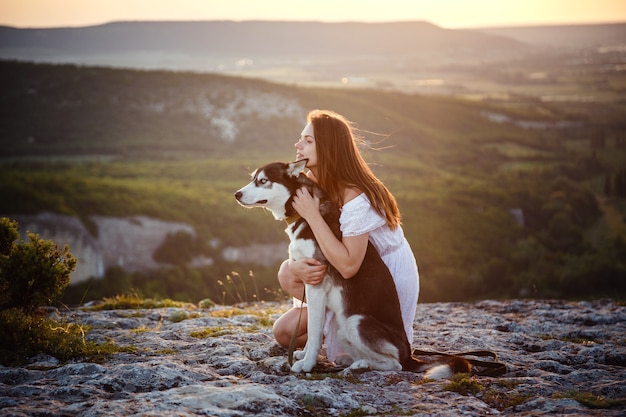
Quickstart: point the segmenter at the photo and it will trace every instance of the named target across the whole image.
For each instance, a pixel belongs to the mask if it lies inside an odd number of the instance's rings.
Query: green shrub
[[[14,243],[19,237],[18,226],[17,222],[9,219],[5,217],[0,218],[0,255],[9,256]]]
[[[16,243],[18,223],[7,218],[0,218],[0,233],[2,253],[0,253],[0,289],[2,293],[0,297],[0,310],[19,308],[26,312],[31,312],[42,306],[52,304],[69,283],[71,272],[76,268],[77,259],[71,254],[67,245],[61,251],[52,241],[40,239],[38,235],[28,232],[29,241]]]
[[[192,235],[184,231],[178,231],[174,233],[167,234],[163,242],[155,251],[153,255],[154,260],[175,265],[184,265],[190,262],[195,257],[200,255],[211,256],[210,250],[201,238]]]
[[[76,267],[76,258],[70,253],[67,244],[61,252],[53,242],[40,239],[36,234],[28,233],[29,242],[19,242],[18,223],[7,218],[0,218],[0,336],[0,364],[9,365],[23,363],[33,356],[41,353],[51,355],[62,361],[78,358],[87,358],[91,360],[100,360],[119,349],[111,343],[100,345],[85,340],[86,327],[64,321],[60,323],[44,316],[37,308],[53,303],[69,283],[71,273]]]

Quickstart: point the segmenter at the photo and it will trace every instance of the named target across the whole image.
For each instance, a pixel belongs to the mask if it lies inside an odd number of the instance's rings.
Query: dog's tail
[[[478,350],[460,353],[447,353],[415,349],[410,356],[414,361],[405,360],[407,370],[412,369],[417,372],[427,370],[425,378],[432,379],[437,379],[448,378],[457,373],[471,373],[472,375],[493,377],[503,375],[508,372],[506,364],[499,361],[497,353],[487,350]],[[438,356],[442,359],[432,362],[424,362],[413,358],[413,355],[420,356]],[[490,357],[493,359],[488,361],[476,359],[483,357]]]
[[[437,365],[427,370],[424,379],[438,380],[439,379],[448,379],[458,373],[470,373],[472,369],[472,366],[470,362],[463,358],[457,357],[451,357],[442,362],[436,362]]]
[[[423,378],[435,380],[451,378],[454,374],[461,373],[470,373],[472,369],[471,363],[464,358],[453,356],[448,357],[438,361],[430,362],[421,361],[411,356],[405,362],[403,366],[403,370],[414,372],[420,372],[427,371]]]

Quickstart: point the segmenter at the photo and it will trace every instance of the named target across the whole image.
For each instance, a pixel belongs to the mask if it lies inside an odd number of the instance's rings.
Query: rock
[[[488,301],[473,303],[419,304],[415,325],[415,349],[458,352],[482,349],[495,351],[510,371],[502,377],[473,377],[462,380],[476,388],[465,395],[455,391],[447,381],[424,381],[421,374],[377,371],[336,373],[324,359],[312,374],[293,375],[287,363],[287,351],[274,343],[270,322],[290,306],[285,303],[268,303],[244,305],[234,308],[223,306],[204,308],[164,308],[148,310],[91,311],[86,309],[53,311],[52,317],[91,326],[87,338],[97,342],[112,341],[124,349],[103,363],[74,362],[62,363],[48,355],[36,355],[27,365],[19,367],[0,367],[0,408],[6,416],[115,416],[124,415],[237,416],[256,415],[265,416],[420,415],[439,416],[462,415],[546,416],[550,415],[585,416],[622,416],[626,411],[626,377],[624,337],[626,333],[626,308],[608,300],[575,303],[551,300],[526,300]],[[598,399],[591,409],[580,395]]]
[[[55,368],[59,366],[59,360],[51,356],[43,354],[39,354],[29,359],[29,363],[27,366],[28,369],[50,369]]]

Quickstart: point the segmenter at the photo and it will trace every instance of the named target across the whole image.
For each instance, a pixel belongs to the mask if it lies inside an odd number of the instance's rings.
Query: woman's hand
[[[312,258],[301,258],[303,259],[289,261],[289,268],[292,274],[298,279],[304,283],[310,285],[317,285],[322,281],[326,273],[327,266],[316,259]]]
[[[296,195],[294,197],[292,205],[294,209],[298,212],[298,214],[308,222],[315,216],[320,214],[319,208],[320,204],[319,198],[311,195],[309,191],[303,187],[296,191]]]

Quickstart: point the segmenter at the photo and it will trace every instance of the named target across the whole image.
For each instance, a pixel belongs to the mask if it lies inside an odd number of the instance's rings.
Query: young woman
[[[307,123],[296,145],[296,160],[308,158],[309,177],[318,183],[341,209],[340,223],[343,239],[338,240],[320,215],[319,200],[304,189],[299,190],[293,202],[293,207],[310,225],[321,249],[327,259],[345,279],[349,279],[356,274],[365,256],[368,240],[372,242],[393,276],[399,298],[405,330],[409,343],[413,342],[413,326],[419,291],[419,277],[415,258],[401,228],[399,210],[394,197],[380,180],[376,178],[362,157],[358,148],[360,138],[356,136],[351,122],[337,113],[326,110],[312,110],[307,117]],[[280,267],[278,277],[281,287],[294,298],[294,307],[281,316],[274,324],[274,336],[280,345],[289,346],[300,316],[300,308],[307,308],[301,301],[305,283],[313,285],[320,283],[326,273],[326,267],[313,258],[286,260]],[[336,340],[336,323],[329,312],[324,332],[328,359],[333,362],[341,353]],[[307,339],[306,311],[303,311],[296,343],[298,347],[304,346]]]

